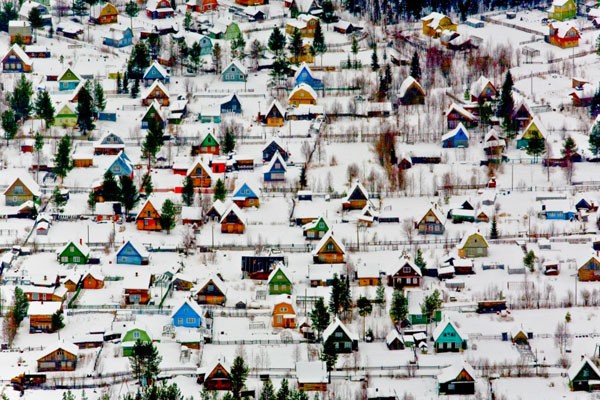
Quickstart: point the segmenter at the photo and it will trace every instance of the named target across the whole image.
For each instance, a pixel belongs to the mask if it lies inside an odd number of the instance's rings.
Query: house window
[[[215,290],[214,285],[210,284],[209,284],[207,288],[207,291],[210,292],[214,292]]]
[[[409,273],[411,269],[410,267],[406,266],[404,267],[403,268],[403,272],[405,273]]]
[[[182,325],[183,323],[183,318],[178,318],[177,321],[178,325]]]
[[[341,331],[337,331],[336,333],[335,331],[335,337],[338,338],[339,338],[343,337],[343,333]]]
[[[74,251],[74,246],[70,246],[69,252],[70,251],[72,254]]]
[[[63,263],[67,263],[69,260],[67,256],[62,256],[61,258],[61,262]]]
[[[135,339],[139,339],[140,337],[140,332],[136,331],[134,331],[133,334],[133,338]]]
[[[22,186],[16,186],[14,189],[15,194],[23,194],[24,191]]]
[[[583,372],[583,377],[589,377],[590,373],[589,375],[589,371],[588,369],[584,369]]]
[[[279,286],[278,284],[274,284],[273,286],[273,290],[275,290],[275,291],[279,290]]]
[[[347,349],[351,349],[352,344],[349,342],[345,342],[344,344],[344,348]]]
[[[281,307],[280,311],[283,312],[287,312],[288,311],[287,307]]]
[[[73,262],[75,263],[79,263],[80,261],[80,257],[76,256],[77,257],[73,257]]]
[[[187,319],[186,317],[186,323],[191,324],[192,324],[196,323],[196,319],[192,317],[188,317]]]
[[[326,247],[327,251],[332,251],[334,250],[334,246],[333,243],[328,243]]]

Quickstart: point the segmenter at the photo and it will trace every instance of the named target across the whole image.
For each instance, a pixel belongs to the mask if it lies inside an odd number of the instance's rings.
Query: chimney
[[[135,272],[135,277],[138,277],[138,272]]]
[[[82,245],[82,238],[80,238],[80,242],[79,240],[80,245]]]

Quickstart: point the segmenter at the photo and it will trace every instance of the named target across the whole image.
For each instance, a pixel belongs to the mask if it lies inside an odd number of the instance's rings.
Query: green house
[[[228,24],[224,34],[224,39],[227,40],[233,40],[237,38],[241,33],[241,31],[237,23],[232,21]]]
[[[125,332],[126,333],[122,336],[121,343],[122,352],[124,357],[128,357],[132,355],[134,345],[138,339],[144,343],[151,343],[152,340],[149,334],[144,330],[138,327],[134,327]]]
[[[488,248],[489,246],[485,238],[478,232],[474,232],[469,235],[465,235],[461,241],[458,247],[458,253],[459,257],[464,258],[487,257],[488,253]]]
[[[336,354],[343,353],[351,353],[354,351],[358,351],[358,335],[348,330],[346,326],[340,322],[338,318],[334,318],[330,325],[325,329],[322,335],[323,343],[334,346]]]
[[[591,385],[594,380],[597,387],[597,382],[600,381],[600,371],[596,365],[587,357],[582,357],[582,359],[571,367],[568,372],[569,382],[569,386],[572,391],[589,391],[594,389]]]
[[[328,224],[323,217],[319,217],[311,222],[303,225],[303,235],[309,240],[317,240],[322,238],[328,232],[330,228]]]
[[[292,283],[288,276],[288,273],[283,265],[279,264],[270,274],[268,278],[269,292],[270,295],[288,294],[292,294]]]
[[[436,352],[461,352],[467,348],[467,336],[461,332],[453,322],[449,321],[445,321],[438,325],[433,333],[434,347]]]
[[[577,9],[576,0],[554,0],[551,6],[548,10],[548,18],[563,21],[576,18]]]
[[[86,246],[81,240],[79,243],[73,242],[69,242],[58,254],[58,261],[62,264],[78,264],[83,265],[88,263],[90,256],[90,251],[87,245]]]
[[[58,77],[59,87],[59,91],[67,91],[74,90],[79,84],[82,80],[81,76],[74,72],[69,66],[63,73],[62,75]]]
[[[405,292],[405,298],[407,302],[408,312],[407,318],[411,325],[428,324],[427,316],[422,313],[421,304],[423,304],[426,296],[426,292],[420,289],[407,289]],[[438,322],[442,320],[442,310],[437,310],[434,314],[433,321]]]

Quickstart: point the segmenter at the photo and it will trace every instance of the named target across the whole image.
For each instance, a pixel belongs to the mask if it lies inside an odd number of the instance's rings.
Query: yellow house
[[[286,24],[286,33],[291,36],[297,28],[300,32],[301,36],[304,38],[314,38],[315,30],[320,21],[314,16],[305,14],[301,14],[297,19],[288,20]]]
[[[318,264],[321,263],[329,264],[344,263],[345,249],[342,243],[337,241],[333,236],[333,231],[330,229],[317,245],[315,250],[313,252],[313,262]]]
[[[423,34],[431,37],[438,38],[444,30],[457,31],[457,24],[452,21],[449,17],[443,14],[437,12],[433,12],[428,15],[422,18],[421,17],[422,25],[422,30]]]
[[[60,107],[59,106],[53,125],[55,126],[74,127],[77,123],[77,114],[75,109],[72,104],[66,103]]]
[[[535,116],[529,123],[526,127],[517,138],[517,149],[524,149],[528,147],[529,141],[534,137],[538,137],[545,141],[546,135],[546,131],[544,127],[538,119]]]
[[[292,90],[289,96],[288,100],[290,105],[296,107],[302,104],[311,105],[317,105],[317,95],[313,88],[308,85],[304,83],[300,83]]]
[[[554,0],[551,7],[548,10],[548,18],[555,19],[559,21],[563,21],[568,19],[572,19],[576,17],[577,8],[575,0]]]
[[[96,24],[106,24],[117,23],[118,16],[119,12],[115,6],[108,2],[103,4],[98,4],[92,7],[92,18]]]
[[[458,247],[458,253],[459,257],[464,258],[487,257],[488,253],[488,248],[489,246],[485,238],[478,232],[474,232],[469,235],[465,235],[462,240]]]

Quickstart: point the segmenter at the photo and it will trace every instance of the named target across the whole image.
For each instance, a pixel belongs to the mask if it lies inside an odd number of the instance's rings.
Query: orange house
[[[198,187],[205,188],[210,187],[212,182],[212,174],[210,169],[199,157],[187,171],[186,176],[190,178],[194,187]]]
[[[148,304],[151,298],[150,291],[150,286],[152,282],[152,276],[148,271],[135,272],[135,276],[127,278],[124,282],[124,296],[125,304]]]
[[[221,232],[224,233],[243,234],[245,230],[245,224],[241,216],[241,209],[233,202],[228,209],[224,213],[220,221],[221,228]]]
[[[164,85],[161,80],[155,80],[149,88],[145,92],[142,97],[142,102],[144,106],[149,106],[155,99],[161,106],[169,106],[170,102],[170,97],[167,89]]]
[[[296,327],[296,314],[289,296],[282,296],[285,298],[281,301],[276,303],[273,308],[272,317],[272,326],[276,328],[295,329]]]
[[[208,390],[213,391],[220,390],[227,391],[231,390],[232,386],[232,382],[229,370],[220,362],[216,364],[216,365],[206,377],[199,375],[197,382],[201,384]]]
[[[547,37],[547,41],[551,44],[559,47],[564,48],[578,47],[579,44],[580,34],[577,28],[573,25],[567,22],[555,22],[548,25],[549,32]]]
[[[303,104],[312,105],[317,105],[317,95],[312,87],[305,83],[300,83],[292,90],[288,98],[289,104],[296,107]]]
[[[112,3],[106,2],[108,3],[96,5],[92,7],[92,18],[96,24],[106,24],[117,23],[118,15],[119,13],[116,7]]]
[[[284,110],[280,103],[276,100],[274,100],[263,119],[263,123],[269,126],[276,127],[280,127],[284,125],[284,118],[285,114],[283,110]]]
[[[223,286],[223,283],[220,279],[215,277],[216,278],[210,278],[205,281],[195,293],[195,300],[199,304],[224,305],[226,300],[226,291]]]
[[[102,289],[104,286],[104,277],[99,273],[95,271],[90,271],[83,279],[83,289]]]
[[[268,0],[235,0],[236,3],[245,6],[255,6],[268,4]]]
[[[188,11],[194,11],[199,13],[203,13],[209,11],[216,10],[218,5],[217,0],[189,0],[186,4]]]
[[[333,231],[329,230],[317,245],[316,248],[313,252],[313,262],[318,264],[321,263],[331,264],[338,263],[344,263],[345,249],[342,244],[337,242],[333,236]]]
[[[78,357],[78,348],[76,345],[69,343],[57,343],[59,344],[47,348],[44,353],[37,361],[37,368],[38,372],[53,371],[73,371],[76,369]]]
[[[153,203],[153,199],[147,199],[143,206],[141,210],[136,217],[136,226],[138,230],[161,231],[160,217],[160,213]]]

